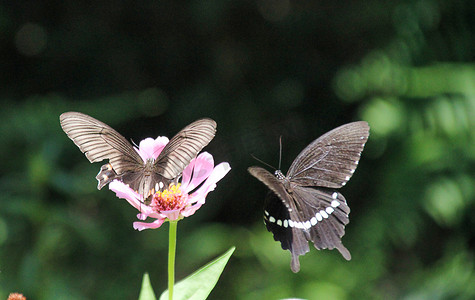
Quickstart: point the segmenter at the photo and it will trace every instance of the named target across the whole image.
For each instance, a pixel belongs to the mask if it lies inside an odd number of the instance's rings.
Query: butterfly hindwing
[[[350,260],[351,256],[349,252],[342,244],[341,239],[345,233],[345,226],[350,222],[348,217],[350,210],[343,195],[333,190],[307,187],[293,186],[293,196],[296,202],[301,204],[301,211],[297,213],[300,221],[303,225],[299,225],[304,230],[308,241],[312,242],[316,249],[338,249],[339,251],[346,260]]]
[[[273,192],[269,191],[266,197],[264,209],[264,220],[267,230],[273,234],[275,241],[280,241],[282,249],[290,251],[292,256],[291,263],[291,268],[293,272],[298,272],[300,268],[300,265],[298,257],[310,251],[307,239],[301,229],[291,226],[289,209],[285,206],[280,198]]]

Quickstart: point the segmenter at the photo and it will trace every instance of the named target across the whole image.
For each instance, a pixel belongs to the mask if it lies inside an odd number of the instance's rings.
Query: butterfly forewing
[[[290,198],[287,192],[282,184],[276,177],[266,170],[260,167],[253,166],[248,168],[248,172],[256,178],[262,182],[278,196],[284,203],[286,207],[290,207],[291,203],[290,202]]]
[[[68,136],[80,149],[84,153],[91,163],[108,159],[114,170],[118,175],[126,171],[136,170],[141,167],[144,163],[139,154],[134,150],[132,146],[123,136],[106,124],[87,115],[76,112],[67,112],[60,115],[60,122],[64,131]]]
[[[287,176],[291,182],[304,186],[317,186],[333,188],[338,188],[344,185],[350,179],[356,168],[362,151],[369,135],[369,127],[366,122],[362,121],[343,125],[321,136],[305,148],[296,158],[287,172]]]
[[[179,175],[190,162],[214,137],[216,132],[216,121],[209,119],[201,119],[192,123],[183,129],[169,141],[157,159],[154,166],[154,171],[162,175],[168,179],[173,179]]]

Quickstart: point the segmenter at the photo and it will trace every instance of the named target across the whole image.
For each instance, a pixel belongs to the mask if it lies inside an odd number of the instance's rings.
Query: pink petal
[[[133,206],[138,209],[139,206],[144,204],[139,200],[143,197],[134,191],[127,185],[120,181],[116,180],[113,180],[109,185],[109,189],[116,193],[116,196],[119,198],[125,199]]]
[[[165,211],[161,211],[161,214],[165,215],[168,219],[173,221],[178,219],[180,216],[180,209],[174,209],[176,210]]]
[[[139,149],[137,150],[143,160],[145,161],[150,158],[156,159],[166,145],[169,141],[167,137],[162,137],[160,136],[155,139],[151,138],[147,138],[141,141],[139,145]]]
[[[126,199],[129,203],[131,205],[141,212],[145,217],[158,217],[158,214],[150,207],[145,205],[141,200],[142,196],[132,190],[129,186],[118,180],[113,180],[109,185],[109,189],[116,193],[116,196],[119,198]]]
[[[134,222],[133,225],[134,229],[141,231],[145,229],[154,229],[158,228],[164,223],[165,219],[158,219],[151,223],[139,222]]]
[[[192,215],[201,207],[203,203],[197,203],[193,205],[187,206],[181,213],[184,217],[188,217]]]
[[[195,202],[204,203],[206,196],[209,192],[213,191],[216,186],[216,183],[224,177],[231,169],[229,163],[225,162],[221,163],[215,167],[210,175],[202,186],[190,196],[195,199],[196,197]]]
[[[140,220],[146,220],[148,217],[149,216],[143,213],[139,213],[138,215],[137,213],[137,218]]]
[[[214,164],[214,160],[212,155],[207,152],[204,152],[190,162],[183,172],[182,181],[182,190],[186,193],[190,192],[205,180],[209,176],[213,169]],[[191,181],[189,180],[191,176]]]

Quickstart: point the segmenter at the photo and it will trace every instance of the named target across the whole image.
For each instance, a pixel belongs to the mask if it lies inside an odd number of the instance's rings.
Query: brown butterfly
[[[252,166],[247,170],[271,190],[266,197],[264,217],[267,230],[272,232],[276,241],[280,241],[283,249],[290,251],[292,256],[291,265],[292,272],[298,272],[300,268],[299,257],[309,251],[308,241],[312,242],[317,249],[337,249],[345,259],[350,260],[351,256],[347,248],[343,246],[341,239],[344,234],[345,227],[349,222],[348,214],[350,210],[343,195],[335,190],[345,185],[355,171],[365,144],[369,136],[369,125],[363,121],[359,121],[341,126],[321,136],[305,148],[296,158],[289,169],[286,176],[279,170],[275,171],[275,176],[263,168]]]
[[[216,131],[216,122],[208,118],[197,120],[184,128],[170,140],[156,159],[148,159],[144,161],[140,155],[126,139],[111,127],[93,117],[77,112],[67,112],[60,115],[60,122],[64,131],[86,156],[91,163],[98,162],[108,158],[109,163],[102,166],[100,171],[96,177],[99,189],[116,179],[121,181],[146,198],[155,191],[168,186],[170,182],[177,181],[183,170],[198,153],[214,138]]]

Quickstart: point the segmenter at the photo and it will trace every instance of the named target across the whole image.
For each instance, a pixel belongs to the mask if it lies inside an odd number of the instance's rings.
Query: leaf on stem
[[[213,261],[209,263],[191,275],[176,284],[174,290],[174,300],[182,300],[186,299],[195,300],[202,300],[207,298],[216,284],[228,261],[236,247],[232,247],[225,253]],[[168,300],[168,289],[160,296],[160,300]]]

